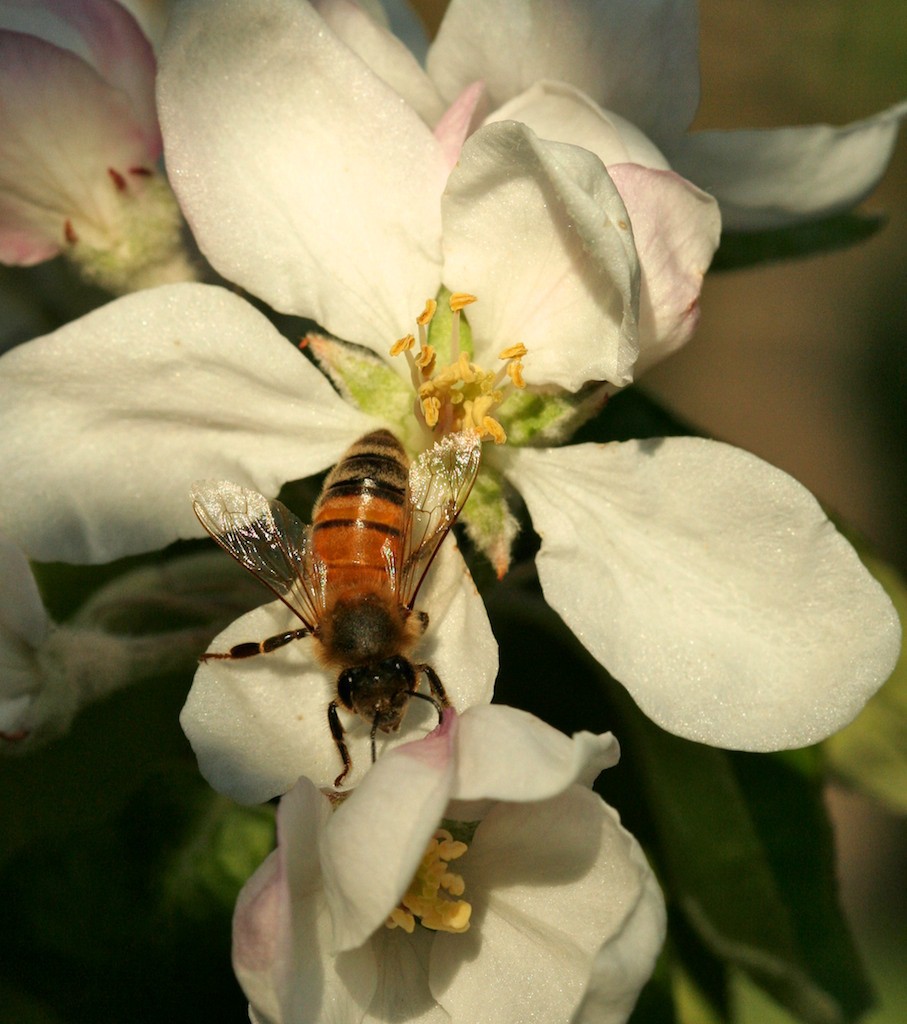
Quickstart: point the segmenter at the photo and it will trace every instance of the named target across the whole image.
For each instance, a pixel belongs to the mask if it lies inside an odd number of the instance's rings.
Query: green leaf
[[[904,648],[891,677],[868,703],[853,723],[828,739],[823,745],[829,767],[851,784],[865,791],[899,813],[907,813],[907,655]],[[863,561],[886,590],[897,610],[903,630],[907,627],[907,590],[903,579],[895,570],[879,560],[864,556]]]
[[[887,220],[885,216],[848,212],[828,218],[794,226],[757,232],[723,232],[719,248],[712,263],[712,271],[732,270],[844,248],[870,238],[883,227]]]
[[[837,899],[831,829],[826,819],[818,783],[783,758],[725,752],[686,741],[662,731],[634,709],[623,708],[623,729],[616,730],[623,746],[623,761],[636,775],[647,802],[655,843],[655,855],[669,896],[704,947],[723,964],[740,969],[794,1015],[811,1024],[835,1024],[855,1020],[870,1004],[870,994]]]

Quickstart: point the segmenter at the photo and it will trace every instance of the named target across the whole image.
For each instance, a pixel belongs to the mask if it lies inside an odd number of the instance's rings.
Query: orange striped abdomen
[[[387,544],[394,554],[396,564],[401,564],[405,504],[408,479],[408,458],[401,444],[389,431],[379,430],[366,435],[353,445],[329,474],[313,513],[311,541],[313,555],[325,564],[327,571],[328,589],[335,597],[340,591],[381,589],[389,586],[387,563],[383,550]]]

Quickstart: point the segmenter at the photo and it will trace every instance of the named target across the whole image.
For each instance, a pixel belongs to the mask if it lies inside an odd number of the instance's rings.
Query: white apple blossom
[[[308,315],[383,356],[350,363],[338,343],[311,343],[359,414],[246,303],[221,289],[183,284],[127,297],[2,358],[0,372],[4,522],[32,557],[101,561],[199,533],[185,496],[194,479],[219,476],[273,495],[284,481],[324,470],[365,430],[388,424],[414,445],[413,395],[403,359],[387,357],[389,343],[409,331],[414,311],[445,282],[477,293],[462,353],[492,375],[496,353],[511,351],[512,383],[544,385],[518,392],[495,411],[511,443],[486,450],[484,507],[499,510],[483,528],[507,535],[501,477],[521,490],[543,541],[538,566],[546,596],[589,649],[664,728],[707,742],[758,750],[814,742],[847,722],[892,669],[900,634],[890,603],[804,488],[755,458],[713,442],[691,439],[546,449],[525,446],[563,441],[577,407],[571,392],[586,381],[627,381],[642,323],[635,283],[648,258],[631,237],[612,178],[593,154],[579,146],[544,141],[519,121],[490,123],[465,139],[455,168],[421,116],[341,42],[306,4],[272,0],[256,9],[251,41],[245,4],[226,3],[207,21],[204,2],[186,7],[165,47],[161,93],[172,174],[211,261],[279,307]],[[654,211],[671,224],[684,273],[656,254],[650,284],[663,269],[666,295],[711,253],[711,210],[672,176],[648,178]],[[210,721],[212,763],[225,763],[246,746],[240,704],[248,670],[236,670],[242,686],[224,686],[210,717],[200,686],[183,718],[199,749]],[[271,704],[268,719],[300,714],[295,699],[260,675],[252,688]],[[645,344],[683,334],[683,317],[670,314]],[[268,784],[286,787],[303,768],[292,758]],[[456,120],[472,102],[468,89],[439,136],[449,143]],[[453,322],[436,331],[441,354],[453,357]],[[240,753],[230,786],[239,788],[247,757]]]
[[[0,263],[30,266],[64,253],[87,279],[117,293],[170,280],[191,279],[195,275],[183,252],[180,237],[182,221],[175,200],[157,165],[162,147],[154,100],[155,62],[150,45],[132,16],[116,0],[1,0],[0,5]]]
[[[609,1024],[626,1020],[653,966],[664,936],[664,906],[658,886],[635,840],[620,825],[616,814],[588,788],[596,775],[618,759],[613,737],[580,733],[572,741],[527,714],[497,705],[445,714],[443,724],[425,739],[395,748],[378,762],[363,782],[337,809],[304,778],[282,799],[278,812],[278,846],[240,893],[234,920],[234,967],[251,1004],[252,1019],[267,1024],[301,1024],[331,1019],[339,1024],[399,1020],[503,1024],[531,1019]]]

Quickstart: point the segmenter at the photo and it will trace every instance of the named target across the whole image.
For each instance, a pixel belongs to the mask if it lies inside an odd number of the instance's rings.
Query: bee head
[[[392,732],[398,729],[416,685],[416,673],[411,661],[398,654],[373,664],[348,668],[339,675],[337,686],[338,696],[342,704],[385,732]]]

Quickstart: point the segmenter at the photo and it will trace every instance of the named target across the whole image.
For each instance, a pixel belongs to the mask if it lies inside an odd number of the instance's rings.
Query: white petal
[[[619,931],[605,942],[595,955],[587,992],[572,1024],[621,1024],[629,1018],[641,990],[652,974],[665,937],[666,921],[664,899],[654,875],[648,869],[641,849],[634,844],[629,856],[644,868],[643,883],[639,898]]]
[[[490,114],[485,123],[506,120],[516,120],[527,125],[542,139],[581,146],[596,154],[605,165],[631,162],[654,168],[669,169],[668,161],[656,146],[633,124],[613,112],[602,109],[581,91],[563,82],[542,81],[534,84],[525,91]]]
[[[522,493],[543,544],[536,563],[546,597],[588,649],[631,692],[643,710],[661,726],[679,735],[720,746],[753,750],[790,748],[816,742],[850,721],[893,669],[900,643],[900,629],[892,604],[812,498],[794,479],[744,451],[704,439],[679,437],[601,446],[582,445],[556,450],[510,452],[509,478]]]
[[[468,708],[461,717],[457,749],[457,769],[451,799],[464,800],[492,799],[519,802],[543,800],[563,791],[580,779],[591,783],[601,771],[617,763],[620,749],[611,733],[598,736],[585,732],[579,733],[572,739],[524,711],[501,705],[487,705]]]
[[[332,821],[322,836],[320,853],[327,901],[331,911],[335,949],[344,950],[358,947],[385,922],[410,885],[432,835],[439,826],[448,802],[455,769],[454,748],[457,732],[457,714],[448,714],[439,728],[425,738],[395,747],[376,763],[346,801],[336,809]]]
[[[404,99],[428,125],[434,125],[444,112],[445,104],[433,83],[407,46],[390,31],[378,23],[352,0],[317,0],[312,5],[336,36],[364,61],[372,71]]]
[[[175,191],[204,253],[221,273],[266,300],[274,308],[311,317],[334,335],[368,345],[382,354],[404,333],[440,284],[440,195],[448,172],[439,145],[419,116],[332,33],[306,2],[274,0],[265,8],[231,0],[205,0],[176,9],[161,59],[159,102],[169,172]]]
[[[223,477],[273,496],[285,481],[314,474],[330,465],[375,422],[342,401],[319,372],[248,303],[222,288],[181,283],[135,293],[107,305],[45,337],[19,346],[0,358],[0,430],[6,440],[0,455],[4,486],[0,494],[0,522],[31,557],[45,560],[104,561],[201,533],[188,501],[189,486],[200,477]]]
[[[489,356],[519,341],[527,346],[524,371],[528,383],[557,384],[574,391],[588,380],[608,380],[619,385],[629,382],[635,357],[639,272],[626,209],[603,165],[594,155],[579,147],[544,142],[518,122],[498,122],[482,128],[467,140],[443,198],[445,282],[452,290],[470,292],[480,299],[467,313],[478,346]]]
[[[609,171],[629,213],[641,269],[639,356],[634,367],[636,377],[685,343],[693,333],[699,320],[699,297],[704,276],[720,241],[721,222],[718,205],[714,199],[671,171],[647,169],[634,163],[610,166]]]
[[[381,927],[368,944],[381,966],[381,970],[375,995],[362,1024],[388,1024],[391,1020],[407,1024],[450,1024],[450,1018],[434,1000],[428,985],[428,964],[431,947],[434,941],[434,933],[417,926],[411,936],[400,929],[391,930]]]
[[[535,804],[499,804],[480,825],[468,852],[455,866],[466,882],[464,897],[474,906],[470,930],[462,935],[439,934],[433,947],[430,974],[431,990],[453,1019],[485,1024],[536,1019],[551,1024],[570,1021],[583,996],[600,948],[611,946],[611,956],[637,960],[636,986],[645,982],[661,942],[661,934],[651,934],[646,945],[633,936],[633,948],[624,951],[622,937],[642,898],[662,903],[656,888],[649,888],[651,874],[633,838],[619,824],[616,814],[590,790],[576,785],[554,799]]]
[[[873,190],[887,168],[902,119],[907,115],[907,101],[869,118],[841,127],[822,125],[761,130],[697,132],[689,135],[669,152],[674,168],[719,199],[725,229],[758,230],[777,228],[839,213],[856,205]]]
[[[450,101],[469,81],[485,80],[493,106],[499,106],[541,79],[561,80],[577,87],[605,108],[619,112],[657,141],[682,132],[689,124],[698,104],[698,28],[695,4],[682,0],[609,0],[608,4],[589,0],[535,0],[519,4],[503,0],[452,0],[429,53],[427,67],[444,96]]]
[[[336,696],[337,673],[327,671],[316,662],[311,639],[302,639],[266,655],[236,661],[220,660],[200,664],[180,720],[197,756],[202,773],[213,787],[242,803],[259,803],[288,790],[299,776],[306,775],[321,787],[330,787],[343,766],[327,722],[327,706]],[[435,667],[454,706],[460,709],[490,700],[497,667],[497,650],[482,602],[457,550],[448,539],[436,558],[417,604],[430,615],[429,631],[414,655]],[[299,621],[278,601],[241,617],[212,641],[211,651],[225,651],[237,643],[261,640],[299,627]],[[412,700],[398,734],[378,733],[378,753],[424,735],[437,726],[437,713],[427,701]],[[340,715],[353,765],[344,785],[354,787],[370,767],[369,723],[343,710]]]
[[[268,654],[241,660],[208,661],[199,666],[179,720],[197,757],[201,773],[214,788],[243,804],[261,803],[289,790],[300,776],[307,776],[320,786],[330,785],[343,766],[328,729],[327,706],[336,695],[336,676],[330,674],[316,661],[311,639],[302,639]],[[215,638],[209,650],[222,653],[239,643],[263,640],[299,627],[301,623],[281,602],[273,602],[240,617]],[[354,767],[358,759],[358,748],[353,751]]]
[[[377,974],[374,953],[368,948],[336,957],[329,951],[330,921],[323,895],[318,854],[318,838],[332,816],[328,801],[306,780],[302,780],[281,800],[277,815],[278,847],[246,883],[239,895],[233,921],[233,962],[237,977],[257,1016],[273,1024],[316,1024],[324,1019],[325,1007],[331,1007],[331,1019],[339,1024],[358,1024],[376,986]]]

